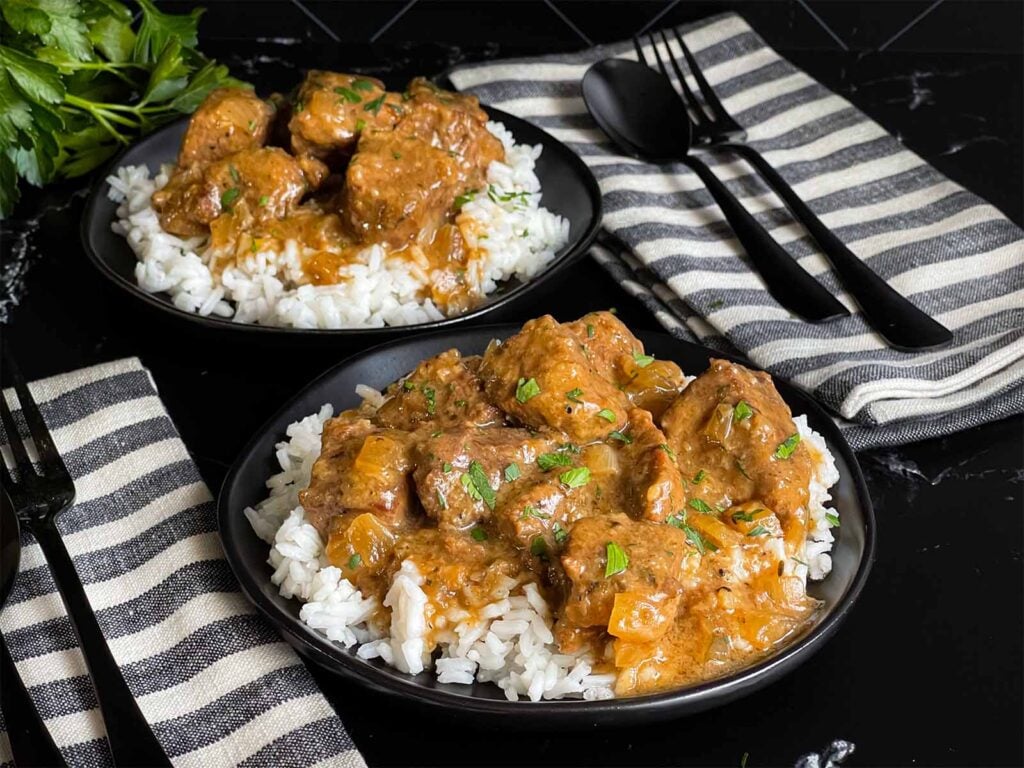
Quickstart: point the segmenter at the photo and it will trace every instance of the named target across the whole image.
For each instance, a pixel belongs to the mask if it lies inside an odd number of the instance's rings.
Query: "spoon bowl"
[[[691,148],[692,128],[685,106],[668,79],[656,71],[635,61],[619,59],[605,59],[589,68],[582,81],[582,91],[585,104],[600,128],[623,150],[632,156],[655,163],[677,161],[685,157]]]

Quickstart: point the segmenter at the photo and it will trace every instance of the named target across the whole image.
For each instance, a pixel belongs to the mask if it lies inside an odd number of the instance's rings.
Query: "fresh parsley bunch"
[[[192,113],[213,87],[242,84],[230,77],[226,67],[204,57],[197,49],[197,25],[202,8],[185,15],[164,14],[149,0],[135,0],[142,13],[133,21],[133,10],[118,0],[1,0],[0,5],[0,217],[9,213],[18,199],[18,178],[39,187],[54,179],[81,176],[105,161],[123,145],[180,115]]]

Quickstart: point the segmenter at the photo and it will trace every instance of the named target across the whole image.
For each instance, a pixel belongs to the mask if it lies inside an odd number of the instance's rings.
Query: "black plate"
[[[538,127],[514,116],[490,107],[485,108],[491,119],[501,122],[509,129],[518,143],[543,146],[535,170],[542,186],[542,205],[570,222],[569,240],[543,272],[524,284],[515,279],[504,283],[477,308],[460,316],[417,325],[333,330],[285,328],[238,323],[219,317],[205,317],[176,308],[165,294],[151,294],[139,289],[133,276],[137,259],[124,238],[111,230],[110,225],[115,219],[117,204],[108,199],[107,176],[123,165],[146,165],[155,174],[161,165],[175,160],[188,119],[180,120],[146,137],[115,159],[92,187],[81,224],[81,236],[85,250],[96,267],[116,286],[161,312],[210,330],[225,330],[253,335],[266,339],[268,335],[327,339],[349,348],[364,348],[417,332],[482,321],[491,323],[509,317],[512,310],[522,302],[535,300],[554,286],[557,277],[565,277],[567,269],[586,249],[596,235],[601,219],[601,199],[597,182],[589,169],[573,151]]]
[[[464,354],[481,354],[491,338],[504,338],[518,331],[519,326],[505,325],[425,335],[384,345],[347,360],[327,371],[291,400],[247,445],[225,479],[218,503],[219,529],[227,558],[246,595],[303,655],[329,670],[382,691],[457,711],[489,716],[515,715],[517,719],[504,722],[535,728],[616,724],[678,716],[716,706],[761,688],[803,662],[832,635],[857,598],[867,578],[875,547],[875,524],[870,501],[859,466],[835,424],[813,400],[792,387],[779,383],[778,389],[795,414],[806,414],[811,427],[824,436],[842,477],[831,493],[842,523],[832,555],[833,571],[825,581],[811,585],[809,593],[825,602],[814,623],[802,636],[770,657],[738,673],[700,685],[665,693],[606,701],[509,702],[494,684],[459,685],[438,683],[430,670],[412,678],[376,661],[364,661],[305,626],[298,618],[300,603],[282,598],[269,580],[268,545],[254,534],[242,512],[266,496],[265,479],[277,471],[273,445],[284,438],[286,426],[331,402],[337,413],[360,402],[353,389],[360,382],[380,389],[413,369],[422,360],[455,346]],[[715,352],[662,334],[640,333],[648,353],[675,361],[687,372],[704,371]]]

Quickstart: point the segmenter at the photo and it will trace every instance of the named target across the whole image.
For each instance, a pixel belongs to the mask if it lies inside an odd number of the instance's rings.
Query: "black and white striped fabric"
[[[77,487],[77,504],[59,519],[60,530],[112,651],[145,716],[175,766],[335,766],[357,768],[366,765],[339,719],[295,653],[251,607],[240,592],[219,545],[213,500],[160,401],[149,374],[136,359],[128,359],[38,381],[30,387]],[[10,599],[0,615],[0,627],[24,682],[69,766],[108,766],[103,724],[74,634],[38,545],[25,533],[20,571]],[[0,762],[13,765],[5,732],[0,735]]]
[[[846,101],[779,56],[738,15],[725,14],[679,29],[726,108],[747,130],[749,140],[850,248],[905,295],[956,333],[952,347],[915,355],[892,350],[867,326],[813,242],[745,162],[727,154],[707,156],[714,171],[800,263],[856,313],[849,318],[817,327],[795,318],[772,299],[698,177],[683,165],[657,166],[621,156],[591,121],[580,94],[580,80],[590,64],[605,57],[638,58],[629,41],[581,53],[465,66],[449,74],[456,88],[477,94],[481,101],[532,121],[577,151],[597,176],[603,195],[605,229],[616,236],[593,248],[593,256],[649,307],[672,334],[743,356],[808,391],[833,411],[854,448],[896,444],[946,434],[1024,410],[1024,241],[1021,230],[990,205],[941,175]]]

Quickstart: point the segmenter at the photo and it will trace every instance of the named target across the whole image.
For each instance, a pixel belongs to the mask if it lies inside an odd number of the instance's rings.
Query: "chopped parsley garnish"
[[[715,510],[702,500],[698,498],[689,500],[688,505],[693,509],[703,514],[714,514]]]
[[[731,514],[731,519],[735,522],[753,522],[753,513],[745,511],[736,511]]]
[[[609,422],[615,422],[616,418],[614,412],[606,408],[598,412],[597,416]]]
[[[475,500],[483,501],[488,508],[492,510],[495,508],[496,498],[495,491],[490,485],[482,466],[475,460],[470,463],[469,470],[460,477],[460,481],[469,496]]]
[[[655,359],[654,356],[644,354],[635,350],[632,354],[634,361],[639,368],[644,368],[653,363]]]
[[[255,131],[256,125],[256,119],[249,119],[247,126],[248,131],[251,135]]]
[[[470,534],[475,541],[480,542],[487,540],[488,536],[486,531],[483,527],[477,526],[471,530]]]
[[[413,382],[409,380],[405,380],[402,385],[405,391],[411,391],[416,389],[417,385]]]
[[[734,421],[739,422],[749,419],[754,413],[754,411],[750,405],[744,400],[740,400],[735,406],[733,415]]]
[[[223,192],[220,199],[221,206],[224,208],[229,208],[237,200],[241,193],[238,187],[231,187]]]
[[[579,388],[575,388],[571,390],[566,392],[565,395],[570,401],[579,403],[583,401],[579,398],[583,395],[583,390]]]
[[[473,200],[477,192],[476,190],[468,190],[455,198],[453,205],[455,210],[459,210],[467,203]]]
[[[445,461],[442,465],[442,471],[445,473],[450,473],[453,469],[451,462]]]
[[[430,434],[431,439],[432,438],[436,438],[442,435],[444,431],[439,429],[434,431]]]
[[[383,93],[382,95],[364,105],[364,110],[375,115],[378,113],[384,101],[385,97]]]
[[[838,515],[832,512],[830,512],[825,514],[825,518],[830,528],[835,528],[840,527],[840,523]]]
[[[350,570],[354,570],[360,566],[362,561],[361,555],[358,553],[354,553],[349,559],[347,565]]]
[[[504,477],[507,482],[513,482],[521,476],[520,470],[517,464],[513,462],[506,467],[504,471]]]
[[[371,81],[364,78],[353,80],[352,84],[353,88],[364,92],[368,91],[372,91],[374,89],[374,85]]]
[[[577,445],[571,442],[566,442],[558,446],[558,450],[572,453],[578,454],[582,451]]]
[[[437,499],[440,509],[444,510],[448,508],[447,500],[443,492],[439,489],[437,489]]]
[[[576,467],[560,474],[559,479],[562,483],[570,488],[577,488],[586,485],[590,479],[590,470],[586,467]]]
[[[240,177],[237,168],[233,165],[229,165],[229,173],[233,181],[238,182]]]
[[[587,337],[592,339],[595,335],[595,330],[593,324],[587,324],[586,329]]]
[[[362,102],[362,97],[354,91],[345,87],[340,86],[333,89],[335,93],[342,97],[343,100],[354,104]]]
[[[682,510],[669,516],[666,522],[676,528],[683,530],[686,526],[686,514],[685,510]]]
[[[560,545],[564,543],[567,539],[569,534],[559,523],[555,523],[552,529],[555,542]]]
[[[679,526],[684,532],[688,540],[697,550],[702,555],[711,552],[717,551],[718,547],[712,542],[704,537],[696,530],[687,524]]]
[[[358,118],[355,124],[355,128],[356,132],[361,132],[366,126],[366,122],[363,118]]]
[[[762,525],[757,525],[746,533],[746,536],[750,537],[754,537],[763,535],[767,535],[770,533],[768,529]]]
[[[571,466],[572,460],[570,456],[563,452],[551,452],[538,455],[537,463],[541,470],[545,472],[559,466]]]
[[[258,199],[258,205],[261,207],[265,207],[269,202],[269,197],[266,195],[261,195]]]
[[[809,564],[804,561],[794,556],[791,556],[790,560],[791,559],[800,565],[802,565],[805,567],[810,567],[807,565]]]
[[[397,152],[398,151],[393,151],[392,154],[393,158],[399,161],[402,157],[401,153]]]
[[[390,109],[398,116],[404,115],[405,111],[404,108],[397,104],[389,102],[386,102],[385,105]],[[452,153],[454,157],[454,153]]]
[[[750,476],[745,469],[745,467],[741,460],[738,459],[735,461],[735,465],[738,471],[747,479],[751,479]]]
[[[521,377],[518,381],[515,395],[518,402],[524,404],[534,397],[540,394],[541,391],[539,386],[534,378],[526,379]]]
[[[778,446],[773,456],[777,459],[788,459],[795,451],[800,441],[800,436],[797,432],[788,437],[785,441]]]
[[[436,393],[433,387],[427,386],[423,386],[422,390],[427,402],[427,413],[434,416],[436,409]]]
[[[626,552],[615,542],[607,542],[606,547],[606,559],[605,578],[609,578],[625,571],[629,565],[629,558]]]
[[[702,469],[692,478],[691,483],[695,485],[700,483],[707,475],[706,470]]]
[[[609,433],[608,438],[611,439],[620,441],[627,445],[632,443],[633,439],[629,436],[625,434],[620,431],[616,430]]]
[[[672,449],[665,443],[661,443],[658,447],[666,453],[671,459],[675,460],[676,456]]]
[[[540,511],[531,505],[527,505],[524,510],[521,516],[521,519],[533,518],[547,520],[545,519],[550,519],[551,515]]]
[[[542,535],[538,535],[531,540],[530,550],[531,554],[538,557],[546,559],[548,555],[548,550],[547,543]]]

